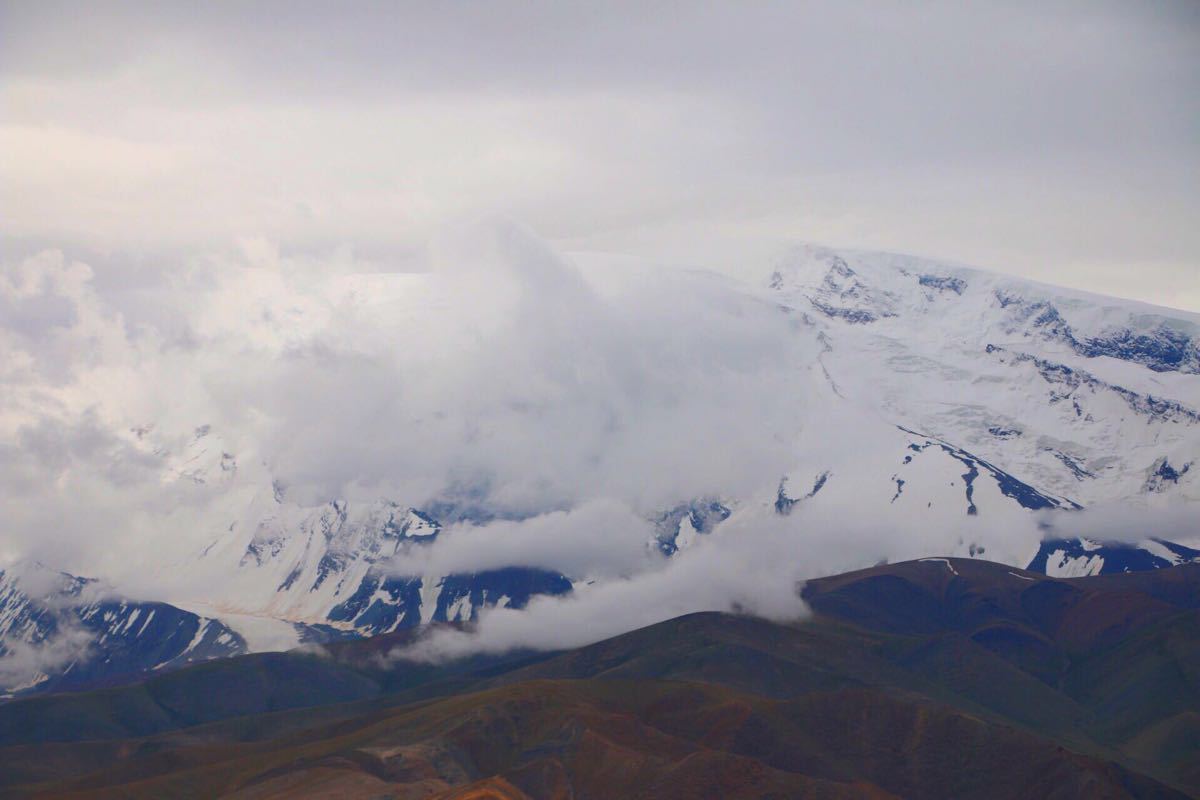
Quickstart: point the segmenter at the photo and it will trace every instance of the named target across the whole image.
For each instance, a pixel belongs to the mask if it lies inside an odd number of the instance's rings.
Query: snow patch
[[[946,558],[936,558],[932,557],[930,558],[922,558],[918,560],[921,562],[940,562],[944,563],[952,574],[959,575],[950,560]]]
[[[1099,555],[1087,557],[1080,556],[1072,557],[1064,550],[1055,550],[1048,556],[1046,574],[1051,577],[1066,578],[1086,577],[1099,574],[1104,565],[1104,558]]]

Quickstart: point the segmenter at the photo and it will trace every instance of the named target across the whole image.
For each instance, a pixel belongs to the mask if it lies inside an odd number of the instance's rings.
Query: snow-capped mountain
[[[106,682],[153,670],[165,670],[205,660],[308,643],[319,644],[351,635],[333,625],[309,624],[259,616],[223,614],[221,619],[165,602],[129,599],[101,581],[60,572],[35,561],[24,561],[0,571],[0,695],[23,691],[60,690]]]
[[[23,562],[0,572],[0,695],[27,689],[62,689],[152,670],[168,668],[213,658],[236,655],[247,651],[246,639],[223,623],[159,602],[135,602],[122,599],[95,581],[58,572],[35,562]]]
[[[1200,562],[1200,550],[1156,538],[1149,538],[1136,543],[1115,541],[1100,542],[1085,538],[1047,540],[1043,542],[1037,554],[1026,569],[1052,576],[1068,578],[1166,568],[1180,564]]]
[[[657,532],[652,545],[668,556],[692,545],[735,513],[789,514],[797,505],[818,503],[954,527],[965,517],[1023,520],[1032,512],[1078,509],[1099,501],[1200,500],[1193,463],[1200,449],[1200,388],[1196,358],[1200,327],[1193,316],[906,257],[800,247],[778,261],[761,296],[796,319],[795,335],[815,342],[813,362],[795,365],[811,374],[810,395],[796,402],[807,423],[796,446],[795,466],[761,496],[684,498],[675,507],[645,513]],[[568,593],[572,581],[562,574],[512,565],[495,573],[396,575],[386,567],[392,559],[434,543],[446,523],[464,519],[463,507],[444,502],[416,510],[398,499],[358,505],[336,500],[319,507],[296,506],[278,485],[203,551],[204,560],[224,560],[237,610],[375,632],[436,620],[470,620],[486,605],[523,606],[532,595]],[[966,533],[954,555],[986,555],[1023,566],[1033,550],[990,551]],[[212,447],[205,476],[228,476],[234,456]],[[485,521],[487,508],[473,507],[467,515]],[[605,267],[581,259],[586,274]]]
[[[1200,453],[1200,381],[1197,377],[1200,320],[1194,315],[1044,286],[989,273],[898,256],[850,253],[806,246],[784,258],[769,282],[782,303],[802,317],[827,345],[820,359],[833,389],[851,401],[871,406],[887,419],[983,458],[1043,491],[1081,504],[1161,495],[1188,501],[1200,500],[1200,486],[1188,472]]]
[[[275,504],[259,517],[248,542],[234,530],[205,549],[200,560],[227,564],[229,594],[240,604],[237,609],[374,635],[428,622],[465,622],[475,619],[480,608],[495,606],[521,608],[536,594],[564,594],[572,584],[562,576],[545,570],[515,567],[468,574],[397,575],[387,564],[399,555],[430,546],[443,527],[427,513],[386,501],[361,506],[340,500],[311,510],[288,504],[275,495]]]
[[[760,486],[679,496],[664,504],[636,509],[650,533],[639,544],[653,566],[681,557],[730,521],[794,523],[798,559],[804,559],[805,525],[855,522],[895,533],[849,550],[828,570],[848,570],[887,558],[979,556],[1052,574],[1085,574],[1193,559],[1196,551],[1153,539],[1128,547],[1080,540],[1040,544],[1037,515],[1070,513],[1104,502],[1148,508],[1197,504],[1200,493],[1200,316],[1045,286],[996,274],[914,258],[803,246],[771,263],[760,286],[715,284],[711,275],[680,273],[678,282],[737,296],[736,314],[784,315],[799,346],[786,366],[800,423],[786,471]],[[170,592],[160,603],[49,601],[83,591],[52,586],[44,594],[5,588],[1,639],[35,643],[49,639],[62,618],[85,627],[99,642],[90,663],[150,668],[247,650],[275,649],[338,635],[375,634],[435,621],[469,622],[489,607],[523,608],[535,597],[563,595],[606,578],[581,570],[551,569],[514,559],[469,572],[425,566],[432,551],[467,527],[567,510],[558,505],[515,512],[480,486],[456,486],[422,496],[367,499],[296,497],[268,464],[242,452],[218,427],[197,419],[179,432],[145,420],[130,430],[130,444],[160,467],[163,485],[213,498],[195,550],[148,565]],[[412,314],[434,325],[438,306],[421,292],[421,276],[376,276],[350,294],[355,312],[372,321]],[[583,278],[602,283],[623,265],[602,256],[576,258]],[[64,575],[68,587],[87,583]],[[80,664],[58,668],[81,674]]]

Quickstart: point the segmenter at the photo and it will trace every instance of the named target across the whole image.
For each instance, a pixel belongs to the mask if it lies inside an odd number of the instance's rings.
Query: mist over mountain
[[[804,612],[794,587],[809,578],[892,560],[935,555],[982,557],[1025,568],[1045,538],[1191,542],[1200,468],[1200,318],[1192,314],[1075,292],[939,262],[802,245],[782,248],[748,280],[605,254],[563,254],[509,222],[481,222],[447,231],[430,243],[422,272],[360,272],[352,259],[309,264],[252,241],[237,255],[209,259],[144,294],[111,293],[96,284],[88,266],[51,251],[10,266],[3,281],[5,364],[3,494],[23,498],[7,516],[6,564],[40,563],[71,576],[100,579],[120,599],[167,603],[178,612],[229,627],[241,650],[274,649],[342,635],[385,632],[437,620],[479,622],[476,633],[447,633],[414,657],[437,659],[472,650],[573,646],[694,611],[739,609],[782,620]],[[9,622],[4,632],[23,646],[51,647],[59,630]]]

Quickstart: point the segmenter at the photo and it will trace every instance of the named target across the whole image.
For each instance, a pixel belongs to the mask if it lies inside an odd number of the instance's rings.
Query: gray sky
[[[797,239],[936,256],[1092,290],[1200,311],[1200,3],[1123,3],[438,3],[70,4],[0,3],[0,229],[6,251],[24,252],[51,245],[90,255],[100,284],[136,281],[183,254],[221,250],[246,237],[263,237],[292,252],[322,252],[344,245],[394,267],[447,218],[497,212],[529,226],[561,248],[612,250],[695,261],[729,269],[775,241]]]

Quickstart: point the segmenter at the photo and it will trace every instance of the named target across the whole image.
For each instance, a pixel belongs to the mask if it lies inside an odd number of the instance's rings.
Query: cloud
[[[1006,563],[1035,553],[1041,532],[1033,515],[963,516],[958,524],[932,525],[917,515],[897,513],[882,515],[870,504],[805,502],[787,516],[777,515],[768,499],[744,504],[710,534],[700,536],[696,544],[668,559],[642,559],[639,569],[618,579],[577,586],[571,595],[535,597],[524,609],[482,608],[476,627],[466,630],[435,628],[413,644],[394,650],[392,659],[439,662],[475,653],[501,653],[517,649],[553,650],[580,646],[689,613],[708,611],[745,613],[782,621],[801,619],[809,612],[799,595],[804,580],[862,568],[881,561],[903,561],[936,554],[965,554],[965,544],[984,549]],[[475,567],[469,558],[460,566]]]
[[[0,474],[4,495],[26,498],[9,521],[7,556],[31,555],[87,574],[144,573],[129,551],[179,559],[237,519],[251,494],[277,483],[299,504],[390,499],[416,507],[437,502],[470,519],[476,507],[507,520],[543,517],[509,533],[531,553],[555,526],[613,529],[617,540],[640,543],[635,555],[580,551],[606,573],[621,572],[626,559],[643,559],[647,516],[696,497],[743,494],[776,481],[791,463],[808,391],[799,368],[817,353],[815,340],[797,332],[795,319],[725,277],[615,263],[610,269],[581,268],[514,224],[485,221],[457,226],[432,244],[417,273],[359,273],[351,256],[322,263],[282,255],[266,241],[247,240],[239,252],[194,259],[186,270],[129,298],[118,291],[97,292],[91,270],[50,253],[19,261],[1,297],[25,310],[0,325],[9,389],[0,405],[6,425],[0,444],[9,455]],[[463,529],[436,550],[436,558],[455,562],[453,542],[493,550],[493,533]]]
[[[457,232],[459,251],[434,261],[458,265],[423,277],[362,287],[369,308],[353,303],[331,309],[328,324],[305,341],[287,345],[275,358],[237,383],[221,401],[265,422],[261,454],[291,491],[307,498],[336,496],[429,498],[443,489],[483,497],[494,510],[514,516],[569,506],[595,495],[620,498],[648,510],[702,495],[736,491],[778,475],[789,460],[789,432],[797,429],[803,394],[789,365],[805,360],[813,350],[811,341],[791,334],[791,320],[728,282],[669,275],[608,275],[594,287],[570,264],[515,227],[489,225]]]
[[[6,598],[20,613],[10,614],[0,641],[0,687],[11,689],[29,687],[44,678],[70,668],[74,662],[83,662],[94,656],[95,635],[82,626],[75,613],[80,602],[97,602],[106,596],[107,588],[92,584],[79,586],[62,574],[31,561],[0,572],[0,579],[4,580]],[[19,608],[27,599],[28,607]]]
[[[521,520],[498,520],[485,525],[477,525],[465,522],[447,526],[432,544],[412,550],[387,565],[392,573],[406,575],[423,574],[444,575],[478,572],[516,566],[539,568],[561,573],[576,581],[624,577],[644,570],[663,559],[660,553],[652,544],[656,531],[649,521],[618,501],[602,498],[585,501],[574,509],[545,513]]]
[[[703,260],[755,239],[796,238],[941,256],[1057,282],[1196,309],[1196,225],[1197,16],[1192,4],[1083,4],[941,3],[918,10],[867,3],[803,3],[747,7],[737,4],[663,8],[543,4],[359,6],[333,12],[312,4],[257,3],[253,8],[163,7],[157,4],[5,5],[0,44],[0,150],[0,197],[7,236],[163,258],[260,234],[302,250],[351,244],[363,252],[406,253],[449,216],[499,211],[527,221],[559,245]]]
[[[1100,503],[1074,513],[1043,515],[1039,524],[1045,539],[1084,537],[1099,541],[1137,542],[1153,537],[1186,544],[1200,544],[1200,527],[1197,523],[1196,509],[1187,503],[1176,502],[1144,507],[1134,507],[1127,503]]]
[[[2,643],[4,652],[0,655],[0,686],[25,688],[41,680],[44,676],[56,674],[74,662],[81,662],[91,657],[95,643],[95,635],[76,624],[70,624],[63,615],[53,635],[35,643],[5,637]]]
[[[522,610],[494,608],[482,610],[477,629],[469,633],[437,628],[414,645],[392,652],[392,658],[440,662],[476,652],[503,652],[518,648],[553,649],[579,646],[688,613],[700,611],[737,611],[779,620],[796,620],[808,613],[798,593],[801,578],[814,566],[798,556],[790,518],[753,518],[753,524],[743,524],[735,516],[721,526],[702,544],[681,552],[656,568],[628,578],[581,586],[564,598],[536,597]]]

